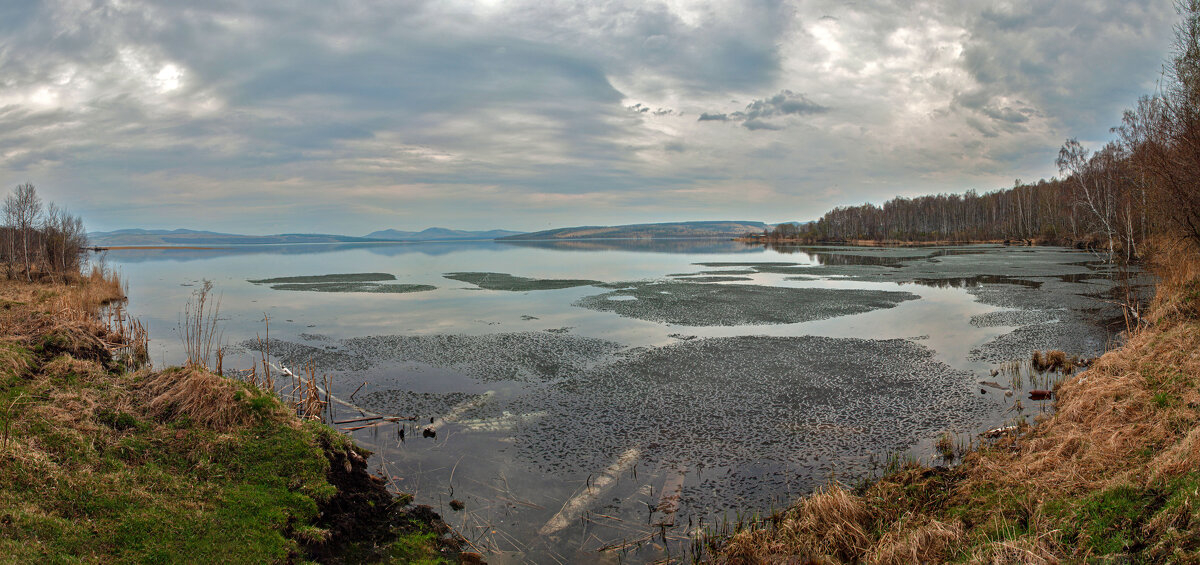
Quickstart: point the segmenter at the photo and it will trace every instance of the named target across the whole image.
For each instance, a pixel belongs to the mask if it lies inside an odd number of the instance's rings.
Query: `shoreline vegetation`
[[[751,244],[761,244],[769,247],[774,246],[796,246],[839,245],[869,247],[929,247],[970,245],[1049,246],[1077,247],[1080,242],[1064,241],[1054,241],[1033,239],[1029,240],[993,239],[985,240],[955,240],[951,239],[941,240],[917,241],[889,239],[876,240],[868,239],[820,239],[800,237],[783,238],[757,235],[749,235],[733,238],[733,241]]]
[[[44,246],[56,245],[52,234],[31,220],[28,235],[10,229],[6,234],[38,243],[5,258],[9,277],[0,280],[0,563],[62,562],[413,563],[477,563],[481,556],[464,551],[465,543],[430,507],[414,505],[410,495],[392,493],[383,477],[368,474],[368,451],[289,400],[267,384],[222,376],[206,368],[206,359],[194,359],[186,367],[146,368],[148,334],[123,309],[127,293],[119,277],[99,264],[80,274],[85,246],[77,245],[71,258],[47,261]],[[212,345],[211,319],[197,301],[186,309],[190,353]]]

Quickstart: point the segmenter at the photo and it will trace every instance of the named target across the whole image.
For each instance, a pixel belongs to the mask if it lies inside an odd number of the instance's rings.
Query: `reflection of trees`
[[[782,254],[788,254],[803,253],[816,260],[818,264],[823,265],[841,266],[848,265],[865,265],[895,267],[901,267],[901,258],[839,253],[812,247],[782,244],[768,241],[764,246]]]
[[[529,240],[438,242],[355,243],[331,244],[230,245],[203,249],[170,248],[160,249],[114,249],[107,251],[109,259],[125,263],[135,263],[153,261],[194,261],[234,255],[313,255],[363,249],[373,254],[391,257],[413,254],[440,256],[467,251],[513,251],[520,247],[550,249],[565,251],[605,251],[618,250],[627,251],[694,254],[761,253],[762,247],[748,247],[735,241],[714,239],[641,239],[619,240],[533,241]]]
[[[946,278],[916,278],[912,282],[920,285],[939,288],[971,288],[980,286],[984,284],[1006,284],[1017,285],[1032,288],[1038,288],[1042,286],[1042,282],[1019,279],[1006,276],[988,275],[978,276]]]

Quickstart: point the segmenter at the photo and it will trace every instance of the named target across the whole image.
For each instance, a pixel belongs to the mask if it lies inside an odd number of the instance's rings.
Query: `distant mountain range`
[[[486,240],[518,235],[524,232],[507,230],[469,231],[434,227],[417,232],[389,229],[377,231],[367,234],[365,238],[400,241],[459,240]]]
[[[248,235],[184,229],[165,230],[157,229],[126,229],[88,234],[92,245],[101,247],[214,246],[243,245],[354,243],[456,241],[471,241],[494,240],[511,242],[536,240],[551,241],[599,239],[669,239],[692,238],[725,238],[761,232],[768,226],[762,222],[736,221],[699,221],[607,226],[592,226],[572,227],[529,233],[506,230],[470,231],[434,227],[419,231],[406,231],[391,229],[375,231],[361,237],[332,234],[300,233],[265,235]]]
[[[246,235],[182,229],[166,230],[125,229],[106,232],[94,232],[87,234],[92,245],[103,247],[122,246],[209,246],[232,245],[295,244],[304,243],[341,243],[381,241],[376,239],[328,234],[286,234],[264,235]]]
[[[650,239],[675,238],[703,238],[736,237],[750,232],[761,233],[767,226],[762,222],[740,221],[696,221],[694,222],[680,222],[624,225],[618,226],[585,226],[554,229],[499,238],[497,241],[529,240],[600,239],[625,239],[629,238]]]

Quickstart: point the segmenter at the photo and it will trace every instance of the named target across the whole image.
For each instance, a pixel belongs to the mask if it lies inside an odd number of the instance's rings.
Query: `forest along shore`
[[[317,420],[302,419],[272,391],[213,374],[201,365],[153,371],[137,368],[146,359],[146,332],[124,313],[122,282],[113,274],[94,267],[87,276],[30,272],[27,280],[0,280],[0,555],[13,562],[73,561],[82,557],[103,562],[156,560],[166,562],[289,562],[311,560],[324,563],[395,562],[480,562],[479,555],[463,552],[462,542],[430,507],[412,505],[409,495],[392,495],[381,478],[367,474],[367,451]]]
[[[880,240],[864,239],[823,239],[803,237],[793,237],[783,238],[759,234],[734,238],[731,240],[743,243],[764,245],[768,247],[842,245],[862,247],[931,247],[973,245],[1055,246],[1088,249],[1086,241],[1053,241],[1041,239],[1016,240],[1010,239],[980,240],[955,240],[951,239],[920,241],[885,239]]]

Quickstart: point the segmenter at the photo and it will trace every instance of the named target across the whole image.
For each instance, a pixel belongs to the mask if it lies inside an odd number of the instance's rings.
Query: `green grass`
[[[283,409],[273,397],[243,398],[245,409],[259,415],[255,425],[223,433],[195,425],[185,418],[159,422],[133,408],[116,408],[122,399],[129,406],[132,377],[110,373],[101,379],[66,379],[44,376],[42,383],[8,382],[0,387],[0,400],[20,395],[33,401],[13,413],[10,449],[0,451],[0,563],[48,562],[175,563],[189,562],[272,563],[304,561],[305,543],[322,542],[328,533],[318,526],[318,505],[337,493],[326,477],[329,465],[324,446],[351,450],[350,441],[322,424],[279,417]],[[403,535],[393,548],[394,562],[437,563],[436,536],[419,530]],[[90,413],[56,412],[49,396],[31,396],[27,389],[46,385],[62,402],[77,398],[97,403]]]
[[[1127,485],[1122,485],[1105,490],[1086,498],[1077,509],[1074,522],[1079,528],[1082,540],[1098,554],[1121,554],[1135,549],[1142,537],[1139,528],[1156,505],[1157,493]]]
[[[118,562],[181,562],[186,561],[279,562],[304,553],[298,542],[285,535],[296,526],[314,521],[318,503],[332,495],[335,489],[326,480],[327,462],[316,440],[323,431],[313,423],[296,428],[270,422],[220,438],[210,431],[192,430],[181,440],[165,425],[142,425],[129,413],[104,411],[97,418],[113,432],[126,434],[109,447],[77,429],[56,429],[37,437],[50,461],[26,462],[8,456],[0,466],[0,510],[14,527],[0,536],[0,553],[17,562],[95,553]]]

